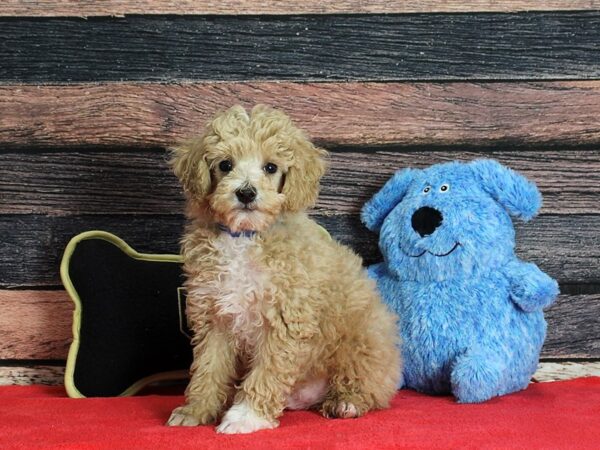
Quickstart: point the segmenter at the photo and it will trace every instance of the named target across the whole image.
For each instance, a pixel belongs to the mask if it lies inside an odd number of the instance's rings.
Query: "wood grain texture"
[[[33,148],[76,146],[122,146],[133,147],[166,146],[200,132],[208,119],[218,110],[240,103],[248,107],[258,103],[265,103],[284,110],[317,142],[323,144],[365,145],[396,144],[411,146],[467,145],[472,146],[567,145],[600,144],[600,81],[516,83],[248,83],[133,84],[122,83],[52,86],[0,85],[0,150],[12,147]]]
[[[584,283],[600,283],[600,215],[582,215],[560,216],[546,215],[537,218],[526,224],[519,222],[515,223],[517,248],[517,255],[524,260],[535,262],[546,272],[561,282]],[[378,236],[366,230],[360,222],[358,215],[347,214],[335,216],[317,216],[316,219],[337,239],[351,247],[363,257],[366,265],[382,260],[377,244]]]
[[[156,214],[170,211],[176,214],[183,210],[183,198],[179,183],[167,165],[168,154],[161,150],[144,152],[125,150],[99,151],[86,150],[76,152],[0,153],[0,214],[46,214],[57,215],[80,214],[115,214],[119,213]],[[530,178],[537,183],[544,196],[543,213],[562,214],[583,213],[600,214],[600,150],[496,151],[465,152],[461,151],[410,151],[399,147],[373,152],[358,148],[330,153],[329,170],[322,182],[322,189],[315,213],[329,215],[351,213],[358,213],[363,204],[379,189],[396,170],[405,167],[425,167],[432,164],[454,160],[467,161],[483,157],[496,159]]]
[[[600,75],[600,11],[581,12],[544,12],[509,14],[483,13],[479,14],[349,15],[273,16],[132,16],[118,19],[18,18],[0,19],[0,81],[34,83],[86,82],[130,80],[143,81],[205,80],[372,80],[543,79],[594,79]]]
[[[534,380],[540,382],[548,382],[561,380],[565,380],[582,377],[596,376],[600,376],[600,362],[541,362],[534,376]]]
[[[115,215],[57,216],[1,215],[0,220],[0,235],[4,237],[0,242],[0,287],[53,286],[60,284],[58,270],[61,256],[69,239],[80,232],[97,229],[113,232],[125,240],[138,251],[152,253],[177,253],[179,238],[183,228],[184,217],[176,215],[141,216],[133,215]],[[600,283],[600,215],[578,215],[562,216],[546,215],[538,218],[527,224],[517,223],[517,253],[523,258],[537,263],[548,273],[562,282],[577,283]],[[381,259],[377,246],[377,236],[366,230],[360,222],[358,215],[346,214],[332,216],[318,215],[314,216],[334,237],[354,248],[364,259],[368,265]]]
[[[563,150],[533,151],[489,151],[467,152],[457,150],[449,151],[394,151],[390,150],[367,153],[353,151],[332,153],[329,172],[323,179],[323,187],[316,210],[320,214],[328,215],[337,214],[358,213],[363,204],[400,168],[407,167],[423,168],[433,164],[456,160],[469,161],[479,158],[493,158],[521,173],[537,183],[543,195],[544,203],[541,214],[600,214],[600,150],[581,151]],[[588,180],[582,185],[582,179]]]
[[[0,290],[0,349],[0,367],[3,360],[66,360],[73,334],[72,329],[74,304],[65,290]],[[0,368],[0,381],[2,378],[2,369]]]
[[[65,370],[64,366],[36,365],[38,364],[26,365],[27,361],[23,361],[23,366],[3,366],[0,360],[0,386],[5,385],[28,385],[33,384],[56,385],[60,385],[64,383],[64,374]]]
[[[3,359],[24,360],[28,359],[65,360],[71,340],[72,304],[65,291],[14,291],[0,290],[0,310],[9,312],[0,316],[0,336],[10,336],[10,339],[0,339],[0,367]],[[546,313],[548,324],[548,335],[542,354],[543,358],[600,358],[600,293],[587,295],[561,295],[558,301]],[[17,314],[27,319],[27,323],[20,327],[15,326]]]
[[[590,295],[561,295],[556,303],[546,311],[546,319],[549,325],[543,354],[546,358],[555,355],[562,358],[600,358],[600,293]]]
[[[439,0],[407,1],[397,0],[393,1],[377,0],[305,0],[301,2],[291,2],[283,0],[256,1],[250,0],[224,0],[198,1],[194,0],[162,1],[154,0],[142,2],[130,0],[104,0],[100,2],[95,0],[76,1],[72,0],[37,0],[33,1],[15,0],[4,0],[0,5],[0,16],[54,17],[59,16],[89,17],[102,16],[124,16],[129,14],[218,15],[252,15],[323,14],[412,13],[435,12],[506,12],[529,11],[577,10],[600,9],[600,2],[596,0],[547,0],[541,1],[505,0],[501,1],[487,0]]]
[[[65,291],[9,290],[0,290],[0,343],[0,359],[65,359],[72,336],[71,330],[73,306]]]
[[[23,361],[23,366],[2,366],[0,360],[0,385],[27,385],[31,384],[62,385],[64,382],[64,366],[26,365],[28,361]],[[600,362],[562,362],[558,363],[541,362],[534,376],[535,381],[546,382],[571,379],[587,376],[600,376]]]
[[[179,249],[178,240],[183,230],[184,220],[183,215],[143,216],[129,215],[107,216],[44,216],[0,215],[0,235],[4,237],[0,241],[0,287],[39,287],[60,285],[59,266],[65,247],[72,237],[82,232],[92,230],[101,230],[110,232],[122,238],[137,251],[144,253],[178,253]]]

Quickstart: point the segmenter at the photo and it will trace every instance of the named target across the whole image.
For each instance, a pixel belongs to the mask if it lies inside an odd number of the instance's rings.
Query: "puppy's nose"
[[[442,214],[436,209],[429,207],[422,207],[417,210],[414,213],[411,220],[412,228],[422,237],[432,234],[441,224],[443,220]]]
[[[244,204],[248,204],[252,202],[256,197],[257,192],[255,188],[251,186],[245,186],[235,191],[236,196],[240,202]]]

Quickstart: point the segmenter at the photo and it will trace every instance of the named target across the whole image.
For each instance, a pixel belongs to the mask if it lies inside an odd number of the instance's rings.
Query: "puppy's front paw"
[[[229,434],[242,434],[249,433],[264,429],[271,429],[275,428],[280,424],[276,421],[271,421],[260,416],[246,403],[242,402],[234,405],[228,410],[216,430],[218,433]]]
[[[203,424],[213,423],[216,419],[214,415],[203,412],[198,408],[196,408],[192,405],[184,405],[174,409],[170,417],[167,422],[167,426],[197,426]]]

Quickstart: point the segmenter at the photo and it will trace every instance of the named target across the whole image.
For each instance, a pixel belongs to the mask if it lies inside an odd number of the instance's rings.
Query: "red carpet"
[[[216,435],[213,427],[169,428],[163,425],[172,409],[182,402],[182,397],[153,395],[111,399],[67,399],[62,388],[37,386],[0,388],[0,449],[70,448],[85,449],[139,449],[274,448],[278,449],[299,448],[373,448],[377,449],[396,448],[600,448],[600,378],[586,378],[570,381],[534,384],[526,391],[496,399],[480,405],[458,405],[449,397],[431,397],[408,391],[401,391],[394,400],[391,409],[370,413],[363,418],[351,420],[327,420],[313,412],[286,412],[279,428],[249,435],[229,436]]]

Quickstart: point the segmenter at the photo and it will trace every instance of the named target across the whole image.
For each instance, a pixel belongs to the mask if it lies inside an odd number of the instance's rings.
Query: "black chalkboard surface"
[[[65,379],[68,394],[72,397],[98,397],[132,395],[151,382],[185,378],[192,359],[190,340],[185,318],[185,301],[181,286],[183,280],[180,257],[176,255],[153,255],[137,253],[124,242],[110,233],[94,231],[81,234],[72,239],[65,252],[61,269],[64,285],[75,303],[74,324],[74,337],[69,354]]]

